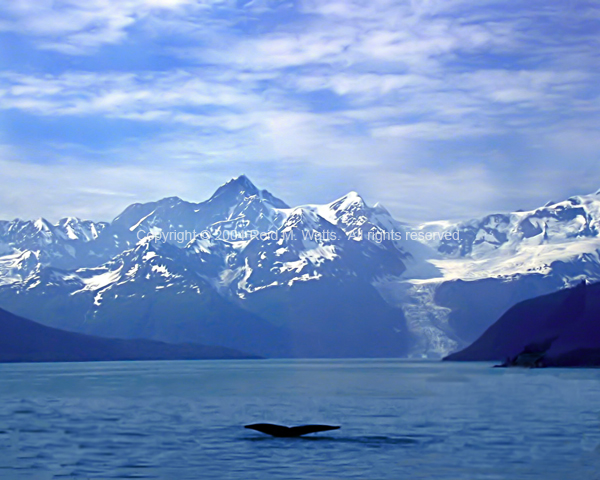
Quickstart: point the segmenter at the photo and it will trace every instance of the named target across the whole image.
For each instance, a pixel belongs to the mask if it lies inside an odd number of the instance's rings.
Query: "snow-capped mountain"
[[[543,207],[532,211],[521,211],[505,214],[496,214],[451,226],[446,231],[459,233],[460,241],[443,239],[437,246],[438,251],[450,257],[481,259],[509,257],[522,252],[525,257],[518,260],[531,260],[530,252],[535,251],[538,257],[545,256],[551,260],[557,260],[563,253],[567,258],[578,252],[584,252],[594,245],[600,234],[600,195],[592,195],[572,197],[565,201],[556,203],[550,202]],[[516,261],[511,265],[504,264],[498,267],[500,272],[525,273],[535,266],[524,261]],[[485,269],[481,272],[487,275],[489,271]]]
[[[23,282],[0,289],[0,302],[15,311],[30,315],[42,323],[70,330],[110,337],[159,339],[173,343],[198,342],[203,338],[207,345],[243,345],[254,351],[260,351],[270,355],[283,355],[287,353],[287,332],[248,312],[221,297],[206,279],[202,278],[200,265],[196,258],[190,258],[190,251],[146,238],[139,242],[135,247],[120,254],[100,266],[67,271],[48,267],[39,268]]]
[[[407,254],[390,241],[378,243],[369,239],[368,233],[378,232],[381,228],[369,222],[367,208],[361,198],[352,193],[351,200],[345,198],[324,207],[307,206],[282,211],[286,219],[280,227],[264,238],[253,238],[247,242],[229,269],[224,271],[224,278],[236,279],[231,283],[236,294],[243,299],[247,293],[266,288],[291,287],[296,282],[318,280],[325,277],[339,279],[357,277],[370,281],[380,275],[401,275],[405,268],[402,260]],[[358,210],[356,205],[362,205],[362,209]]]
[[[441,356],[467,345],[516,302],[587,279],[600,279],[600,195],[579,196],[531,211],[496,214],[460,223],[434,222],[412,227],[397,221],[380,204],[370,208],[355,191],[328,204],[291,207],[268,192],[259,189],[244,175],[221,186],[206,202],[190,203],[173,196],[156,202],[132,205],[108,224],[66,218],[53,225],[43,220],[0,222],[0,307],[52,326],[94,334],[216,344],[264,355],[353,356]]]
[[[259,231],[268,231],[280,226],[284,218],[280,211],[289,208],[285,203],[265,190],[260,190],[246,177],[242,175],[221,186],[207,201],[199,203],[190,203],[175,197],[166,198],[157,202],[131,205],[111,223],[111,232],[133,245],[145,236],[162,236],[166,241],[183,246],[193,240],[194,235],[207,230],[213,236],[235,240],[243,237],[242,232]]]
[[[62,328],[103,335],[152,338],[173,341],[191,340],[208,344],[226,345],[268,355],[352,356],[405,355],[411,342],[402,311],[387,304],[370,283],[380,276],[399,275],[405,270],[402,260],[407,254],[392,242],[369,240],[367,231],[381,231],[387,213],[381,208],[370,209],[357,194],[352,193],[329,205],[291,208],[268,192],[257,188],[243,175],[220,187],[208,201],[196,204],[173,198],[129,207],[103,230],[123,251],[90,267],[60,268],[49,262],[37,261],[22,278],[0,288],[0,304],[44,323]],[[176,233],[195,231],[195,238],[178,240]],[[8,266],[12,256],[2,257]]]
[[[0,285],[23,281],[36,267],[46,265],[67,269],[93,265],[106,260],[119,252],[119,243],[109,236],[107,231],[108,223],[102,222],[82,221],[73,217],[67,217],[60,220],[57,224],[53,225],[43,218],[32,221],[25,221],[18,219],[11,221],[0,221],[0,271]]]
[[[422,329],[426,333],[418,336],[431,340],[439,354],[468,345],[507,310],[518,302],[576,284],[585,279],[592,282],[600,280],[600,194],[577,196],[562,202],[551,202],[535,210],[493,214],[478,219],[452,224],[445,222],[433,222],[416,226],[417,233],[439,233],[426,243],[437,253],[424,260],[426,264],[436,268],[418,278],[405,278],[385,287],[394,291],[396,301],[402,303],[410,325],[413,318],[416,330]]]

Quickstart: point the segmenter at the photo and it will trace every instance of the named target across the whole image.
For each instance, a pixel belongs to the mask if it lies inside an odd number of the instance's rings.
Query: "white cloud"
[[[100,74],[76,72],[53,76],[46,75],[34,76],[6,73],[0,76],[0,109],[16,109],[43,116],[102,116],[142,121],[157,121],[209,126],[228,129],[244,128],[249,123],[240,118],[236,119],[234,113],[245,114],[263,108],[263,100],[250,91],[212,79],[203,79],[193,72],[174,71],[166,73],[121,74],[117,73]],[[190,109],[221,109],[216,113],[190,113]]]
[[[153,200],[175,195],[185,196],[189,199],[208,193],[222,180],[221,176],[201,173],[182,162],[174,162],[168,170],[168,182],[165,181],[166,175],[165,166],[158,163],[140,162],[112,165],[105,165],[87,161],[83,158],[69,158],[56,163],[44,164],[31,164],[20,161],[16,155],[7,155],[5,150],[0,161],[0,166],[6,187],[0,190],[0,218],[13,218],[18,217],[26,219],[42,216],[54,221],[67,216],[75,216],[95,220],[110,220],[131,203],[140,200]]]
[[[407,170],[402,172],[370,168],[368,174],[358,166],[347,165],[344,169],[332,168],[322,164],[288,163],[284,170],[279,170],[278,162],[271,162],[273,172],[267,174],[251,162],[234,156],[224,170],[220,162],[208,163],[198,161],[196,140],[189,138],[182,143],[163,139],[146,146],[138,146],[117,153],[132,158],[130,164],[99,165],[81,158],[71,157],[58,163],[44,164],[29,164],[19,161],[16,152],[0,148],[0,167],[7,186],[0,191],[0,218],[31,218],[41,216],[54,221],[65,216],[74,216],[96,220],[111,220],[129,204],[139,201],[148,201],[175,195],[191,201],[206,200],[219,185],[241,173],[247,173],[257,183],[293,205],[317,202],[328,202],[346,193],[356,185],[361,187],[363,195],[370,203],[383,202],[399,219],[411,221],[439,218],[433,212],[449,216],[482,213],[498,193],[489,182],[489,173],[479,167],[442,173],[424,169]],[[167,151],[173,154],[166,183],[165,166],[155,160]],[[313,181],[312,189],[307,189],[307,181]],[[465,184],[476,185],[468,190],[464,189]]]
[[[337,179],[399,208],[416,198],[411,210],[431,219],[444,198],[452,197],[451,215],[465,215],[508,198],[539,198],[544,187],[566,192],[552,176],[534,176],[540,168],[573,174],[573,185],[597,171],[588,166],[597,163],[599,76],[597,53],[600,35],[585,25],[584,18],[599,13],[590,6],[583,14],[558,4],[527,3],[504,5],[498,1],[434,0],[305,0],[300,2],[191,0],[77,0],[48,1],[19,0],[2,5],[0,29],[29,39],[40,49],[51,49],[66,55],[99,55],[104,47],[124,44],[140,53],[150,44],[159,60],[155,71],[126,70],[126,66],[94,72],[55,66],[51,72],[42,65],[0,75],[0,109],[36,116],[82,119],[118,119],[162,126],[163,135],[111,146],[93,156],[95,162],[71,148],[58,148],[38,142],[36,151],[51,150],[52,163],[31,169],[31,156],[23,149],[5,165],[16,179],[4,194],[5,205],[22,208],[6,195],[19,195],[20,178],[53,190],[42,175],[72,177],[79,193],[62,197],[61,207],[103,194],[103,216],[131,197],[152,199],[170,190],[169,194],[194,192],[188,178],[203,182],[194,172],[196,168],[210,169],[210,181],[245,172],[276,181],[275,172],[282,172],[278,181],[300,192],[308,190],[323,198],[327,183]],[[534,192],[517,193],[509,175],[522,157],[518,175],[541,182]],[[575,150],[580,156],[581,172],[565,166],[558,154],[570,159]],[[43,192],[36,208],[51,208],[54,196]],[[128,175],[116,181],[117,171],[103,166],[101,161],[116,163]],[[326,180],[323,185],[301,173],[302,169]],[[302,193],[290,191],[289,198],[301,200]],[[153,181],[169,184],[149,188]],[[17,173],[18,162],[23,163],[22,174]]]
[[[56,51],[67,54],[87,54],[104,45],[120,43],[127,37],[127,29],[149,15],[159,15],[167,11],[184,11],[184,7],[197,8],[219,2],[207,0],[87,0],[83,2],[76,0],[13,0],[9,2],[4,2],[0,8],[0,13],[6,16],[1,29],[19,32],[25,32],[36,38],[40,48]]]
[[[432,122],[421,122],[401,125],[394,125],[373,129],[373,135],[378,138],[382,137],[412,139],[426,139],[449,140],[467,136],[487,135],[493,132],[484,128],[473,125],[468,125],[448,124]]]

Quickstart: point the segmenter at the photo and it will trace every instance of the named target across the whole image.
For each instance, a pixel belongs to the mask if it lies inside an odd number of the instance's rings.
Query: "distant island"
[[[51,328],[13,314],[0,308],[0,362],[73,362],[139,360],[183,360],[206,359],[235,359],[260,358],[243,352],[218,346],[209,346],[189,343],[175,344],[143,339],[119,339],[98,337]]]
[[[600,367],[600,283],[589,285],[583,282],[577,286],[521,302],[510,309],[469,347],[443,358],[449,361],[504,361],[503,366],[548,367]]]

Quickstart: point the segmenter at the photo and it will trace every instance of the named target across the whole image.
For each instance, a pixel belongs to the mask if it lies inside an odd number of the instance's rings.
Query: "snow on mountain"
[[[191,259],[189,251],[164,242],[157,241],[150,238],[144,238],[133,248],[125,251],[102,265],[92,268],[84,268],[75,270],[71,273],[80,283],[80,287],[71,291],[70,295],[74,296],[88,292],[95,294],[94,305],[99,308],[103,296],[111,295],[124,289],[132,289],[135,296],[138,287],[150,292],[165,289],[176,289],[178,293],[193,291],[199,294],[208,287],[207,283],[200,273],[202,269],[202,261],[200,257]]]
[[[7,285],[23,281],[36,267],[39,263],[37,252],[27,251],[18,251],[0,257],[0,285]]]
[[[600,247],[600,195],[575,196],[563,202],[551,202],[545,206],[534,210],[489,215],[482,218],[450,225],[440,224],[439,232],[451,234],[458,233],[459,240],[432,241],[428,244],[441,254],[442,258],[429,260],[440,270],[443,280],[497,278],[536,273],[546,275],[551,274],[553,262],[599,262],[598,251]],[[432,230],[430,223],[419,226],[420,230]]]
[[[68,217],[61,220],[54,225],[42,218],[32,221],[25,221],[18,219],[11,221],[0,221],[0,241],[15,248],[25,248],[42,247],[50,245],[60,245],[62,241],[68,241],[74,243],[85,243],[96,240],[109,224],[102,222],[97,223],[89,221],[83,221],[73,217]]]
[[[519,301],[576,284],[582,280],[600,281],[600,195],[575,196],[563,202],[550,202],[543,207],[534,210],[495,214],[463,222],[431,222],[414,227],[417,233],[438,233],[422,243],[431,250],[420,256],[415,254],[416,250],[409,248],[417,262],[407,261],[407,270],[402,277],[380,282],[378,288],[388,301],[403,308],[411,331],[421,340],[412,353],[442,356],[473,341],[506,310]]]
[[[378,276],[398,276],[406,269],[402,260],[408,256],[397,244],[378,235],[386,231],[378,224],[384,224],[384,215],[388,215],[387,223],[391,225],[394,221],[382,208],[370,209],[358,194],[352,193],[327,205],[306,205],[294,208],[277,209],[278,218],[284,219],[279,228],[272,228],[264,238],[256,237],[246,242],[237,254],[233,256],[229,266],[222,274],[224,283],[230,284],[237,295],[241,298],[254,291],[269,288],[289,288],[296,282],[315,281],[325,277],[346,278],[359,275],[370,281]]]
[[[102,231],[106,228],[107,224],[103,223],[96,224],[96,223],[89,221],[81,221],[80,219],[73,217],[68,217],[60,220],[56,225],[56,231],[59,232],[65,236],[70,240],[75,241],[90,242],[98,239]]]
[[[64,270],[37,264],[34,270],[20,283],[13,283],[12,288],[17,291],[32,290],[36,289],[42,291],[52,287],[63,289],[63,293],[74,296],[88,292],[98,296],[93,304],[99,307],[101,295],[106,291],[135,282],[152,282],[156,284],[156,288],[167,288],[186,275],[188,271],[185,251],[167,243],[156,242],[149,238],[143,238],[136,246],[117,255],[105,263],[95,267]]]
[[[289,208],[285,203],[265,190],[260,190],[246,177],[242,175],[221,186],[207,201],[199,203],[190,203],[173,196],[156,202],[132,205],[112,221],[111,228],[115,234],[132,245],[145,236],[163,234],[165,239],[171,243],[183,246],[193,240],[196,235],[208,230],[212,236],[228,239],[244,238],[243,232],[256,231],[267,231],[280,225],[284,216],[277,210]]]
[[[229,270],[223,272],[223,278],[236,283],[231,286],[237,295],[242,299],[247,294],[259,289],[286,285],[290,286],[299,281],[319,280],[327,269],[332,276],[340,272],[335,261],[339,256],[335,235],[341,236],[339,229],[311,211],[298,208],[289,213],[281,227],[263,240],[257,237],[249,241],[236,257]]]
[[[286,203],[274,196],[266,190],[259,190],[244,174],[231,180],[217,189],[208,201],[204,202],[207,205],[223,205],[229,207],[242,204],[245,199],[256,197],[263,203],[267,204],[275,208],[289,208]]]
[[[53,325],[68,330],[120,338],[150,338],[175,343],[204,341],[208,345],[235,345],[272,355],[284,355],[287,351],[285,331],[223,299],[203,275],[204,266],[191,245],[188,250],[145,237],[133,248],[125,251],[100,266],[66,271],[48,267],[39,267],[22,282],[0,287],[0,303],[10,310],[25,314],[46,325]]]
[[[404,232],[404,225],[392,218],[388,211],[382,206],[378,204],[373,207],[368,207],[362,198],[355,192],[351,192],[346,195],[328,204],[322,205],[307,205],[299,208],[313,212],[330,223],[340,228],[348,238],[356,242],[368,242],[384,249],[389,248],[395,249],[400,256],[405,258],[407,254],[401,249],[402,241],[391,239],[385,234],[394,231],[400,233]]]
[[[40,218],[34,221],[25,221],[18,219],[11,221],[0,221],[0,284],[9,282],[9,278],[23,280],[38,266],[50,266],[66,269],[75,268],[85,265],[93,265],[105,260],[118,253],[118,247],[106,233],[107,223],[101,222],[82,221],[73,217],[62,219],[54,225],[44,219]]]
[[[463,222],[430,222],[413,228],[394,219],[382,205],[370,206],[354,191],[328,204],[291,207],[242,175],[221,186],[206,202],[190,203],[173,196],[156,202],[131,205],[110,223],[96,223],[67,217],[53,225],[44,220],[0,222],[0,305],[49,325],[99,334],[134,335],[179,342],[192,334],[194,341],[220,344],[262,354],[300,352],[299,346],[283,342],[281,328],[292,328],[290,335],[316,342],[308,354],[321,355],[333,350],[337,354],[443,356],[468,344],[515,302],[571,285],[581,279],[600,280],[600,195],[577,196],[533,210],[494,214]],[[247,342],[256,337],[247,327],[251,324],[282,346],[278,350],[261,343],[260,351],[249,348]],[[224,312],[237,318],[249,316],[248,325],[234,327],[248,334],[247,340],[223,327],[233,320],[223,318]],[[186,312],[179,328],[168,321],[171,312]],[[371,346],[359,342],[373,333]],[[344,338],[345,344],[336,345],[335,338]],[[234,343],[228,343],[227,335],[235,337]],[[423,235],[410,238],[410,231]]]

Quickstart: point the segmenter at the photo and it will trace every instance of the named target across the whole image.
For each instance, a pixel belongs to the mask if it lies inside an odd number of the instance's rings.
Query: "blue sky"
[[[551,1],[372,0],[246,1],[186,0],[14,0],[0,4],[0,218],[58,218],[69,215],[108,221],[130,203],[176,195],[191,201],[201,201],[226,180],[242,173],[291,204],[326,202],[355,189],[370,203],[381,202],[400,220],[413,221],[471,217],[484,213],[534,207],[575,194],[594,192],[600,188],[600,1]]]

